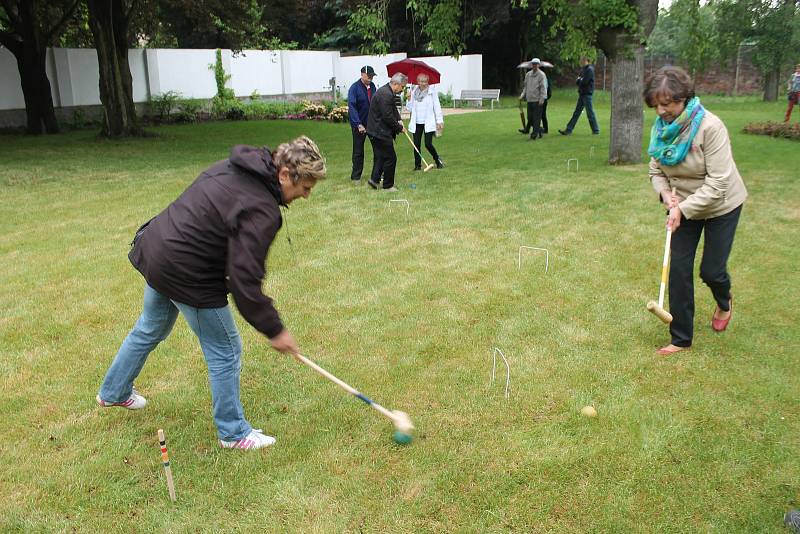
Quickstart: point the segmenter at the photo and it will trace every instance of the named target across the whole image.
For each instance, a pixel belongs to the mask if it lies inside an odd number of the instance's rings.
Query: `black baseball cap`
[[[361,68],[361,73],[365,73],[370,77],[371,77],[375,76],[375,72],[373,68],[373,67],[366,65]]]

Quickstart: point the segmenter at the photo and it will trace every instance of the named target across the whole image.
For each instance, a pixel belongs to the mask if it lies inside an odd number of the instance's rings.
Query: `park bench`
[[[455,107],[457,101],[471,101],[478,102],[481,106],[484,99],[489,99],[491,103],[491,108],[493,111],[493,105],[495,101],[499,102],[500,89],[491,89],[469,90],[465,89],[461,91],[460,98],[453,99],[453,106]]]

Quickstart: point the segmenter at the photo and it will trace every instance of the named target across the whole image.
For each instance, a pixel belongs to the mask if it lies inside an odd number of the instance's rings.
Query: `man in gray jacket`
[[[532,68],[525,76],[522,93],[518,99],[527,101],[527,122],[524,128],[520,129],[520,133],[527,134],[530,132],[530,139],[533,140],[542,137],[541,124],[540,126],[541,118],[542,108],[546,98],[547,87],[545,74],[540,70],[541,61],[538,57],[531,60]]]

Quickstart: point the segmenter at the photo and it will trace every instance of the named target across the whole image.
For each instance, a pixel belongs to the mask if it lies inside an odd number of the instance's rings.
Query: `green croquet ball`
[[[393,437],[394,441],[398,444],[404,445],[409,444],[412,440],[412,435],[404,433],[400,431],[395,431]]]

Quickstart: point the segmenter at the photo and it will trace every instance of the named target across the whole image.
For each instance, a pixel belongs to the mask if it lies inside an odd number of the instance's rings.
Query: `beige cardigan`
[[[654,190],[659,194],[663,191],[670,191],[673,186],[680,200],[679,207],[683,215],[688,219],[707,219],[727,214],[742,204],[747,197],[747,191],[732,156],[730,141],[727,130],[721,120],[715,115],[706,110],[686,158],[680,164],[673,166],[664,165],[651,157],[649,173]]]

